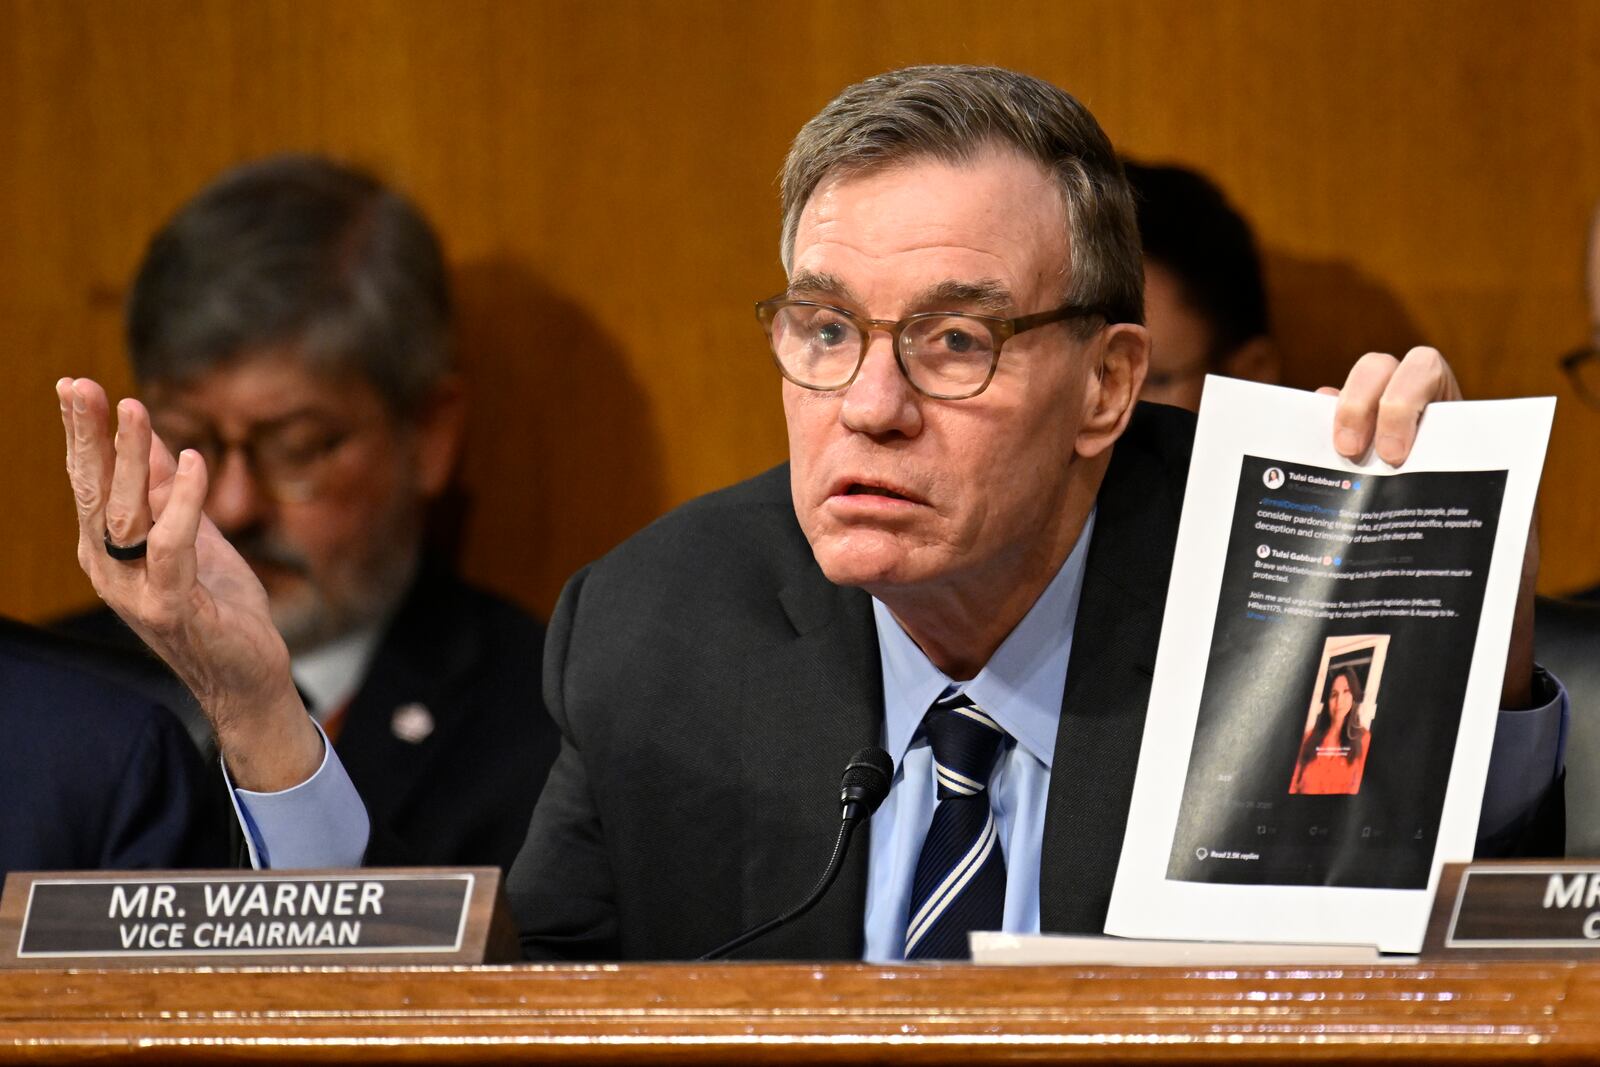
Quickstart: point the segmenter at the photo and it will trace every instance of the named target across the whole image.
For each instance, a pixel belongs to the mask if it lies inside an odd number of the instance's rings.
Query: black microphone
[[[816,905],[835,881],[856,826],[872,815],[888,794],[893,776],[893,761],[882,748],[870,747],[858,751],[847,764],[840,782],[841,824],[829,862],[819,882],[802,902],[777,917],[747,931],[725,944],[700,957],[700,961],[718,960],[802,915]]]

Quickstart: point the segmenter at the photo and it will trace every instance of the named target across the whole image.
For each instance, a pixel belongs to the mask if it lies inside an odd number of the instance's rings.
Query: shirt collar
[[[378,645],[384,624],[379,623],[352,632],[293,658],[291,670],[295,683],[310,701],[312,714],[320,723],[346,705],[360,687]]]
[[[1092,536],[1095,514],[1092,510],[1075,545],[1045,590],[975,678],[959,687],[999,722],[1013,738],[1048,769],[1052,762],[1076,614],[1081,594],[1088,545]],[[937,668],[901,627],[887,607],[875,597],[872,601],[881,659],[885,701],[885,745],[897,767],[901,763],[929,706],[953,681]]]

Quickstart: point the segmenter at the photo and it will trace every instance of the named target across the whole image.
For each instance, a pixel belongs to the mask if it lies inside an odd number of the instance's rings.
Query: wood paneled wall
[[[872,0],[760,3],[425,0],[154,2],[0,0],[0,442],[8,473],[0,611],[37,619],[92,597],[73,560],[73,523],[50,384],[62,373],[89,374],[126,389],[119,314],[126,283],[149,233],[195,189],[228,164],[284,149],[320,150],[371,166],[415,197],[442,231],[458,281],[462,355],[476,397],[466,468],[465,564],[470,574],[547,613],[565,576],[668,507],[781,460],[786,448],[776,383],[749,306],[780,287],[775,174],[793,131],[846,83],[888,67],[930,61],[994,62],[1043,75],[1085,99],[1125,153],[1209,170],[1255,221],[1268,256],[1274,308],[1295,384],[1318,385],[1367,348],[1398,349],[1425,339],[1447,351],[1472,396],[1561,396],[1544,494],[1546,590],[1600,580],[1600,411],[1585,410],[1561,380],[1554,359],[1586,336],[1581,244],[1600,183],[1600,4],[1578,0],[1452,2],[1083,0],[897,3]]]

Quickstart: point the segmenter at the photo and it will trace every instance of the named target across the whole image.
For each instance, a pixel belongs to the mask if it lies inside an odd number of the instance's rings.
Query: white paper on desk
[[[1151,941],[1098,936],[1031,935],[973,931],[969,937],[973,964],[1172,967],[1309,966],[1374,966],[1384,963],[1410,962],[1404,957],[1383,957],[1372,946],[1303,945],[1194,941]]]
[[[1195,442],[1127,830],[1105,932],[1130,937],[1377,945],[1385,951],[1418,951],[1442,862],[1471,858],[1495,724],[1524,546],[1555,403],[1552,398],[1443,404],[1428,408],[1410,457],[1398,471],[1375,458],[1355,465],[1332,448],[1333,397],[1208,377]],[[1329,693],[1346,712],[1340,726],[1321,716]]]

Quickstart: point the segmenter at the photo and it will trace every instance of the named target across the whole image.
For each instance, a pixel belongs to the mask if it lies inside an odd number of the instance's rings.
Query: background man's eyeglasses
[[[830,305],[778,296],[756,304],[756,314],[767,334],[777,366],[786,379],[803,388],[824,391],[843,389],[852,383],[864,361],[873,331],[882,330],[891,334],[898,367],[915,390],[931,398],[949,400],[970,398],[982,392],[992,379],[1002,347],[1013,335],[1064,320],[1107,314],[1104,308],[1067,304],[1046,312],[1014,318],[958,312],[923,312],[895,321],[866,318]]]
[[[342,427],[298,425],[260,429],[242,439],[224,440],[213,427],[194,428],[174,425],[163,426],[158,419],[155,431],[175,454],[184,449],[194,449],[205,461],[209,475],[214,482],[228,453],[238,449],[261,491],[280,503],[304,503],[323,493],[335,458],[340,449],[355,436],[355,431]]]

